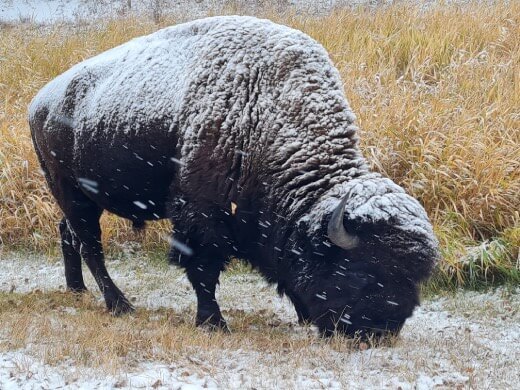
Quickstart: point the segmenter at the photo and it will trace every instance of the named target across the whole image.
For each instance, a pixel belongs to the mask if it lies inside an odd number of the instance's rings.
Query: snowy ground
[[[388,388],[392,389],[469,388],[517,388],[520,381],[520,291],[513,293],[501,290],[489,293],[460,292],[454,296],[438,298],[424,302],[405,326],[395,345],[363,350],[354,348],[342,349],[315,336],[312,329],[297,326],[295,313],[287,300],[281,298],[255,274],[233,273],[222,278],[219,300],[234,333],[227,335],[219,335],[215,344],[227,339],[240,338],[236,348],[226,348],[209,345],[199,350],[191,348],[177,350],[169,361],[144,359],[118,368],[115,372],[106,367],[79,363],[70,358],[49,364],[45,362],[53,335],[49,334],[49,340],[33,341],[20,348],[10,350],[5,324],[0,323],[0,389],[81,388],[180,388],[185,389],[208,388]],[[175,268],[153,264],[133,254],[133,258],[108,261],[108,267],[119,287],[141,308],[157,309],[163,307],[192,319],[195,303],[195,296],[183,274]],[[62,266],[58,258],[50,260],[18,254],[0,253],[0,293],[14,298],[36,292],[43,296],[63,288]],[[234,313],[261,314],[261,321],[277,320],[273,323],[260,323],[248,331],[253,337],[250,341],[233,330]],[[253,338],[273,327],[281,328],[280,343],[288,344],[286,348],[271,349],[269,345],[262,351]],[[58,324],[77,314],[78,308],[73,305],[53,309],[51,319]],[[94,305],[102,308],[102,302],[90,276],[86,283],[98,298]],[[93,314],[107,322],[116,321],[101,311]],[[304,344],[297,348],[285,340],[303,340]],[[195,336],[202,331],[190,330]],[[4,318],[0,308],[0,321]]]
[[[246,7],[253,12],[265,7],[272,7],[278,9],[286,9],[291,8],[303,11],[320,12],[325,12],[336,6],[347,4],[370,3],[372,0],[319,0],[315,1],[301,0],[281,0],[275,1],[253,0],[237,0],[229,1],[207,0],[131,0],[129,9],[127,0],[112,1],[94,0],[0,0],[0,20],[9,21],[32,21],[40,23],[46,23],[56,21],[75,21],[83,19],[94,19],[109,16],[115,16],[130,12],[144,14],[167,14],[186,15],[189,19],[204,16],[210,11],[217,12],[225,9]]]
[[[310,14],[321,14],[329,12],[338,7],[349,7],[363,5],[374,7],[395,3],[407,3],[420,4],[426,6],[437,3],[439,0],[223,0],[118,0],[114,1],[100,0],[0,0],[0,22],[33,22],[40,23],[63,22],[76,22],[123,15],[131,13],[149,16],[155,18],[170,14],[175,16],[178,20],[189,20],[206,16],[210,14],[228,13],[232,11],[254,15],[263,10],[269,10],[277,12],[304,12]],[[466,3],[470,1],[492,2],[496,0],[449,0],[444,3]]]

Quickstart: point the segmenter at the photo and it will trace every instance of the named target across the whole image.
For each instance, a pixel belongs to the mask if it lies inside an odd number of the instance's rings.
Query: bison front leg
[[[216,300],[215,294],[216,286],[219,281],[219,276],[224,266],[224,262],[216,260],[221,256],[210,252],[204,252],[191,257],[184,266],[186,270],[188,278],[192,285],[197,295],[197,306],[196,325],[206,327],[212,330],[220,329],[225,331],[229,331],[226,322],[222,316],[219,306]]]
[[[291,292],[286,292],[286,294],[294,305],[297,315],[299,324],[302,325],[310,324],[312,322],[311,317],[307,309],[299,297],[295,294]]]

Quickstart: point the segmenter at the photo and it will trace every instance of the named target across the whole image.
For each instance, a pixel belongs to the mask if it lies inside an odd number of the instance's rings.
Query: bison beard
[[[132,221],[135,227],[143,227],[144,221],[170,218],[174,224],[170,260],[185,269],[198,300],[196,323],[218,328],[227,328],[214,295],[220,273],[231,256],[246,259],[294,303],[299,321],[315,323],[325,336],[336,332],[364,336],[397,333],[418,304],[417,285],[428,277],[438,257],[437,242],[423,207],[392,181],[370,172],[359,150],[355,118],[344,95],[339,75],[322,46],[301,32],[263,20],[247,17],[215,17],[175,26],[129,42],[78,64],[46,85],[31,102],[29,120],[35,148],[48,184],[64,215],[60,228],[67,286],[71,291],[85,291],[80,262],[84,259],[104,295],[108,309],[115,314],[130,312],[133,308],[113,282],[105,268],[99,219],[104,209]]]

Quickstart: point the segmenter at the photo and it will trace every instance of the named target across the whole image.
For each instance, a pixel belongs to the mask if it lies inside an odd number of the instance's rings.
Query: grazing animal
[[[71,291],[85,291],[80,259],[85,261],[103,293],[108,309],[117,315],[131,311],[132,306],[110,278],[104,262],[99,219],[104,209],[142,226],[144,221],[170,218],[174,223],[170,260],[184,268],[198,298],[196,323],[218,328],[227,328],[214,294],[219,275],[231,257],[245,258],[292,301],[300,321],[315,323],[323,335],[339,333],[364,336],[397,333],[418,304],[418,283],[428,278],[438,257],[438,245],[425,211],[419,203],[389,179],[370,171],[359,149],[354,116],[345,98],[339,74],[323,47],[301,31],[251,17],[228,16],[208,18],[167,28],[131,41],[78,64],[48,83],[30,104],[29,121],[35,148],[51,191],[64,215],[60,228],[67,286]]]

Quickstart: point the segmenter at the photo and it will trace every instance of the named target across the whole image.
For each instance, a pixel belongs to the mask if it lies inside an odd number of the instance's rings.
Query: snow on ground
[[[216,15],[225,11],[235,10],[237,12],[253,15],[264,9],[280,12],[303,12],[311,14],[321,14],[329,12],[338,7],[348,7],[366,5],[373,7],[395,3],[407,3],[420,4],[428,6],[436,3],[440,0],[276,0],[272,1],[258,0],[131,0],[131,10],[128,9],[128,0],[107,1],[103,0],[0,0],[0,22],[33,22],[45,24],[55,22],[76,22],[118,16],[129,13],[147,15],[153,18],[170,14],[176,16],[180,20],[190,20],[206,16],[211,13]],[[464,3],[475,0],[449,0],[445,3]],[[476,0],[484,2],[493,0]]]
[[[41,23],[46,23],[61,20],[73,20],[78,16],[82,9],[81,0],[70,0],[66,1],[54,0],[40,0],[34,1],[28,0],[24,1],[8,0],[0,1],[0,20],[12,22],[24,22],[31,21]]]
[[[77,389],[101,389],[126,388],[160,388],[197,389],[202,388],[213,389],[218,388],[216,383],[209,378],[202,378],[196,375],[185,375],[180,371],[165,364],[151,363],[142,363],[140,371],[117,376],[102,376],[94,370],[69,366],[63,364],[56,367],[46,366],[36,359],[22,352],[15,351],[0,354],[0,389],[4,390],[29,389],[56,389],[60,388]],[[67,375],[62,374],[66,371]]]
[[[29,389],[50,388],[174,388],[185,389],[208,388],[351,388],[355,389],[378,388],[398,389],[465,388],[516,388],[520,382],[520,291],[513,293],[500,289],[488,293],[460,292],[453,296],[436,298],[425,302],[406,323],[400,339],[394,346],[344,352],[335,350],[318,337],[301,356],[289,350],[286,354],[257,352],[246,345],[236,350],[207,350],[170,363],[142,361],[127,372],[114,374],[72,364],[44,365],[28,348],[0,353],[0,389],[25,388]],[[195,296],[185,276],[176,268],[153,264],[137,256],[107,261],[109,270],[116,283],[138,307],[168,307],[180,312],[195,309]],[[268,310],[283,322],[293,324],[294,333],[308,334],[311,330],[297,326],[294,310],[286,299],[279,298],[274,291],[255,274],[233,273],[222,277],[218,299],[223,309],[243,310],[249,313]],[[63,268],[60,259],[47,259],[19,254],[0,253],[0,292],[28,293],[36,290],[51,291],[64,290]],[[104,304],[87,270],[86,285],[99,297],[99,305]]]
[[[128,0],[109,1],[95,0],[0,0],[0,20],[13,22],[22,21],[30,21],[40,23],[46,23],[60,21],[75,22],[73,21],[103,18],[109,16],[114,17],[128,12]],[[370,3],[371,0],[317,0],[313,1],[305,0],[281,0],[270,2],[259,0],[238,0],[231,1],[209,0],[131,0],[131,12],[136,14],[159,15],[169,14],[184,15],[191,19],[207,15],[208,11],[218,12],[235,6],[242,7],[247,6],[249,10],[255,11],[267,5],[278,9],[289,8],[313,12],[325,12],[335,7],[343,4],[364,3]]]

